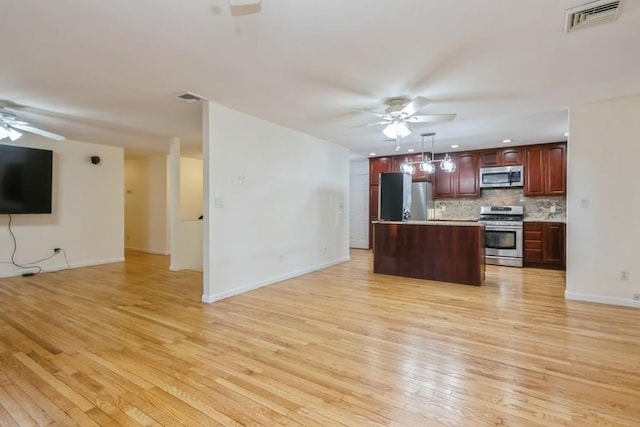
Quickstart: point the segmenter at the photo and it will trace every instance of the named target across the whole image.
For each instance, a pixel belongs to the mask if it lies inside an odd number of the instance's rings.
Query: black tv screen
[[[38,214],[51,213],[52,189],[52,151],[7,145],[0,145],[0,214]]]

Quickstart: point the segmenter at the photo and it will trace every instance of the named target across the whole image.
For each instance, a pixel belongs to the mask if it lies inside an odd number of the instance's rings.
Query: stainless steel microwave
[[[488,168],[480,168],[480,174],[479,178],[480,184],[480,188],[505,187],[523,187],[524,183],[524,176],[522,164],[517,166],[492,167]]]

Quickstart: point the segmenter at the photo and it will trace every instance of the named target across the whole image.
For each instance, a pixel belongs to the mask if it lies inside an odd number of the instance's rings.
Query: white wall
[[[632,300],[632,295],[640,292],[640,195],[638,188],[640,181],[640,169],[637,164],[640,157],[640,144],[637,139],[640,134],[640,97],[628,97],[572,107],[570,111],[570,141],[568,154],[567,241],[567,298],[640,307],[640,302]],[[628,280],[620,280],[620,270],[628,271]]]
[[[204,301],[209,302],[340,262],[348,260],[348,215],[349,172],[348,149],[211,103],[205,106],[204,141],[205,177],[208,194],[205,199],[205,221],[204,228],[205,248]]]
[[[349,227],[350,231],[350,247],[367,249],[369,245],[369,182],[369,159],[362,159],[350,161],[350,223]]]
[[[12,145],[53,150],[53,214],[33,215],[13,215],[12,229],[17,239],[16,260],[19,264],[37,260],[53,254],[53,248],[59,247],[64,249],[71,267],[76,267],[122,261],[124,257],[123,251],[124,207],[123,184],[123,149],[119,148],[74,141],[53,142],[42,138],[26,134]],[[13,246],[7,227],[8,215],[0,215],[0,249],[0,261],[10,261]],[[63,253],[39,264],[46,270],[67,268]],[[0,267],[0,277],[19,275],[24,271],[4,262]],[[92,155],[101,156],[100,165],[92,165],[89,159]]]
[[[195,159],[180,157],[180,219],[185,221],[196,220],[203,214],[203,163],[201,159]]]
[[[150,253],[165,255],[169,253],[168,226],[167,156],[155,156],[140,158],[125,160],[125,242],[126,248]]]

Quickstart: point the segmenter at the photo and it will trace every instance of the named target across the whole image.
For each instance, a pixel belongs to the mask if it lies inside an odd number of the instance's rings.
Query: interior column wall
[[[640,145],[637,140],[640,133],[640,97],[629,97],[575,106],[570,109],[570,136],[568,156],[567,239],[567,298],[640,307],[640,301],[633,301],[633,294],[640,294],[640,267],[638,262],[640,235],[640,198],[637,187],[640,180],[640,169],[637,165],[637,160],[640,156]],[[627,278],[621,277],[624,271]]]
[[[337,263],[348,260],[348,236],[349,152],[345,148],[209,102],[205,116],[209,122],[204,131],[205,182],[209,182],[207,210],[210,231],[205,220],[205,239],[209,238],[208,247],[209,253],[205,255],[205,277],[208,268],[211,275],[205,286],[203,300],[210,302]]]

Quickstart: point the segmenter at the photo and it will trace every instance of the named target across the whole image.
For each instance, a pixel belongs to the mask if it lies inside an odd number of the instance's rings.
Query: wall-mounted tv
[[[39,214],[52,213],[52,151],[7,145],[0,145],[0,214]]]

